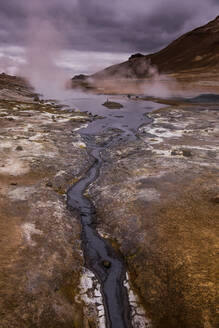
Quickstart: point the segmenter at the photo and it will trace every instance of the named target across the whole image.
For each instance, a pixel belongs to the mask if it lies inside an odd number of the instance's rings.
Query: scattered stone
[[[53,185],[51,181],[48,181],[46,184],[47,187],[52,187]]]
[[[34,101],[37,102],[41,101],[40,100],[38,96],[39,95],[35,95],[34,97]]]
[[[107,101],[102,105],[110,109],[119,109],[123,108],[123,105],[119,103],[110,101],[107,99]]]
[[[111,266],[111,262],[110,262],[106,260],[104,260],[103,262],[102,260],[102,264],[105,268],[109,269]]]
[[[17,182],[11,182],[10,185],[15,186],[19,185],[18,184]]]
[[[191,157],[192,155],[191,151],[187,149],[182,149],[184,150],[179,149],[175,149],[171,151],[171,155],[174,156],[178,156]]]
[[[23,147],[21,146],[17,146],[16,149],[18,151],[22,151],[23,149]]]
[[[172,156],[181,156],[182,155],[182,151],[178,150],[172,150],[171,153]]]
[[[217,195],[211,199],[213,203],[219,204],[219,194]]]
[[[14,121],[14,118],[10,117],[9,116],[8,121]]]
[[[184,157],[191,157],[192,155],[191,151],[187,149],[184,149],[183,151],[182,149],[182,153]]]

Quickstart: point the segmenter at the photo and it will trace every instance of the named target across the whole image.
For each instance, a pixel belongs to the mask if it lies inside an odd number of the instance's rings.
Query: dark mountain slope
[[[202,71],[215,70],[215,69],[219,71],[219,15],[216,19],[201,27],[195,29],[183,35],[163,49],[156,53],[143,56],[139,54],[130,57],[129,60],[123,63],[111,66],[91,76],[94,78],[145,78],[149,76],[151,72],[149,68],[149,62],[152,66],[156,66],[159,72],[167,74],[170,73],[178,73],[183,71],[201,69]]]

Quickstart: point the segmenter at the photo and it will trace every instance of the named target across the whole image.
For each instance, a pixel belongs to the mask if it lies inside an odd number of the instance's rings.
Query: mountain
[[[215,70],[219,71],[219,16],[205,25],[195,29],[183,35],[168,45],[168,46],[156,53],[147,55],[137,54],[131,56],[127,62],[111,66],[101,71],[96,73],[91,76],[93,79],[122,78],[147,78],[151,73],[151,67],[156,67],[159,73],[167,74],[178,73],[188,71],[196,71],[206,72],[209,70]]]

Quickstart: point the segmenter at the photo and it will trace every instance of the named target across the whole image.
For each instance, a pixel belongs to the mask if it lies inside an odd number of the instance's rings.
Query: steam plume
[[[26,63],[22,68],[22,75],[28,79],[36,91],[48,97],[59,98],[60,94],[65,90],[68,77],[64,70],[61,67],[57,66],[57,61],[64,44],[64,38],[56,29],[54,23],[50,20],[48,18],[46,7],[44,3],[44,11],[41,10],[41,1],[39,1],[37,5],[36,2],[33,8],[32,4],[28,11],[29,13],[29,30],[26,51]]]

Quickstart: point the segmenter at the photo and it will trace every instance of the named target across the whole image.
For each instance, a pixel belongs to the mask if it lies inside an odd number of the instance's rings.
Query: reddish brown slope
[[[216,19],[201,27],[195,29],[185,34],[160,51],[159,52],[141,57],[131,58],[126,62],[109,67],[93,75],[92,78],[128,78],[132,77],[137,78],[143,78],[148,76],[148,68],[147,63],[150,62],[158,68],[159,72],[166,73],[176,73],[187,70],[202,69],[202,71],[212,70],[216,69],[219,70],[219,15]]]

